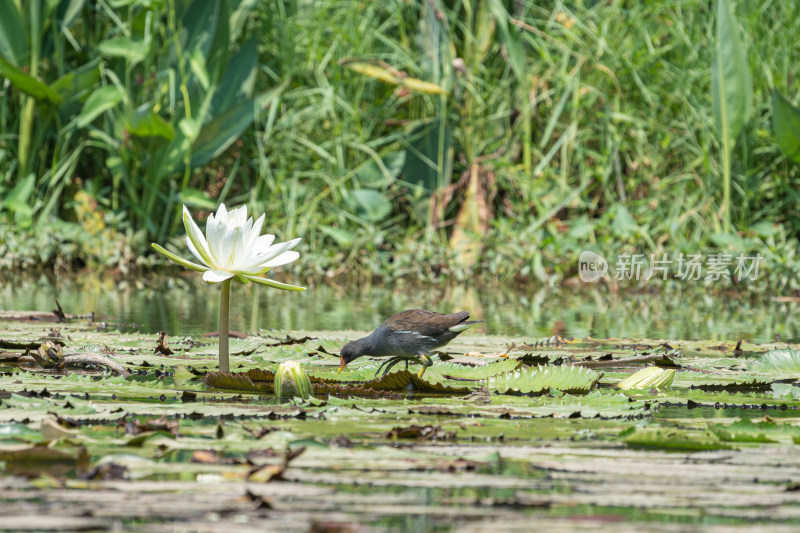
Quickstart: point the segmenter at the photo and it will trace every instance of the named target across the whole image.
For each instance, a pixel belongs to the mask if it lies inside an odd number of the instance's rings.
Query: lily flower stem
[[[227,279],[221,283],[220,316],[219,345],[219,371],[225,373],[230,372],[229,353],[229,320],[230,298],[231,283],[232,279]]]

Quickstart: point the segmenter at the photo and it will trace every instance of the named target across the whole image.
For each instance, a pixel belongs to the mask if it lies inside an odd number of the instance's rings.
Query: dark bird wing
[[[436,338],[447,332],[450,328],[463,322],[469,318],[469,312],[465,311],[445,315],[445,314],[419,309],[413,309],[404,311],[393,316],[386,320],[382,325],[387,327],[394,332],[409,331],[428,337]]]

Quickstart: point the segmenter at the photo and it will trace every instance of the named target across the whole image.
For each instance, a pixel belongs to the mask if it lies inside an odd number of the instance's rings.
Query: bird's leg
[[[381,364],[376,372],[375,376],[376,378],[383,368],[388,364],[391,363],[397,359],[398,358],[392,358],[388,359]]]
[[[431,357],[425,354],[420,354],[419,359],[423,366],[418,374],[418,378],[422,378],[423,375],[427,367],[431,366],[433,363]]]
[[[388,363],[382,375],[383,376],[385,376],[391,369],[393,367],[406,358],[398,357],[394,357],[385,363]]]

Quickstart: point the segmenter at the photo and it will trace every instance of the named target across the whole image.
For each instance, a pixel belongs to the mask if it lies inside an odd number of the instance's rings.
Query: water
[[[556,334],[576,337],[658,339],[687,339],[772,341],[778,336],[785,342],[800,342],[800,322],[797,302],[777,302],[768,297],[719,295],[676,288],[650,293],[613,293],[599,286],[556,290],[504,287],[478,287],[462,285],[450,287],[420,287],[399,282],[391,286],[337,280],[337,285],[319,285],[303,292],[286,292],[255,285],[245,286],[234,283],[232,290],[231,329],[253,332],[259,329],[300,330],[369,330],[394,313],[404,309],[419,307],[444,312],[469,310],[473,318],[486,321],[472,331],[509,336],[546,337]],[[97,320],[117,324],[121,329],[151,333],[164,330],[171,335],[195,335],[218,330],[219,285],[204,284],[199,275],[189,274],[172,278],[152,277],[124,280],[90,274],[70,278],[54,279],[43,276],[0,280],[0,309],[49,311],[54,309],[56,297],[67,314],[95,313]]]

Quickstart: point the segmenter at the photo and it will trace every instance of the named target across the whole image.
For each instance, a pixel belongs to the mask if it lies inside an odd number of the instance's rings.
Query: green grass
[[[184,188],[202,191],[211,202],[242,203],[267,214],[268,231],[305,240],[296,269],[316,274],[357,273],[384,278],[410,277],[424,281],[467,280],[477,272],[485,278],[552,284],[575,275],[579,251],[591,247],[609,258],[620,253],[707,253],[712,249],[763,255],[765,276],[756,286],[797,289],[798,256],[798,170],[784,158],[771,133],[770,91],[774,86],[795,103],[792,85],[799,53],[793,44],[800,25],[796,6],[787,0],[734,6],[754,82],[754,110],[732,154],[731,234],[723,233],[721,149],[711,109],[710,75],[715,49],[715,7],[694,2],[582,2],[543,7],[527,2],[510,4],[511,12],[496,9],[502,2],[260,2],[231,39],[233,51],[250,37],[257,36],[256,92],[280,89],[232,146],[210,162],[185,173],[179,169],[157,182],[144,165],[130,164],[131,175],[120,179],[108,165],[109,148],[99,147],[98,130],[118,141],[125,135],[106,114],[87,127],[38,137],[36,161],[49,161],[51,169],[70,168],[69,179],[39,166],[36,193],[29,200],[35,224],[58,219],[81,222],[73,195],[83,189],[98,200],[106,226],[129,238],[135,251],[144,251],[147,242],[169,233],[182,248],[176,216]],[[42,58],[44,76],[57,64],[75,68],[121,27],[103,9],[86,6],[71,32],[86,50],[84,56],[65,44],[57,57]],[[465,204],[469,169],[477,170],[490,214],[482,224],[461,227],[486,245],[473,268],[447,243]],[[180,92],[161,92],[166,61],[147,58],[139,70],[146,84],[125,81],[134,103],[152,102],[168,122],[179,116]],[[339,62],[349,58],[376,61],[448,90],[448,96],[410,92],[348,69]],[[16,183],[17,138],[9,134],[0,138],[0,193],[6,194]],[[168,49],[176,23],[166,10],[153,12],[154,35]],[[3,99],[0,121],[4,131],[18,131],[22,113],[18,99]],[[135,6],[117,15],[135,33],[148,10]],[[431,218],[431,196],[451,197],[442,212]],[[122,75],[125,65],[105,58],[103,66]],[[0,217],[15,221],[14,209],[0,204]],[[427,136],[419,137],[421,122],[435,124]],[[4,85],[4,96],[20,96],[12,86]],[[145,222],[154,211],[164,220]],[[137,146],[145,162],[149,147]],[[81,146],[82,158],[69,158]]]

